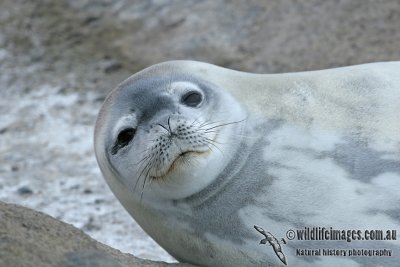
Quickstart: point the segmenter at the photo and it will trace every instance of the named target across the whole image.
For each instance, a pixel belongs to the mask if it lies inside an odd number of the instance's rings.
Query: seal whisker
[[[140,197],[142,201],[144,191],[146,184],[147,181],[149,177],[149,173],[152,168],[153,162],[148,169],[144,178],[141,192]]]
[[[169,116],[168,118],[168,122],[169,132],[171,135],[172,133],[170,122],[171,116]]]
[[[146,170],[147,169],[151,169],[152,162],[155,155],[153,155],[155,154],[151,155],[150,160],[146,163],[145,164],[145,165],[140,172],[139,176],[137,176],[137,179],[135,183],[134,190],[135,190],[138,183],[140,179]],[[138,169],[139,172],[140,168],[140,166]],[[144,177],[144,181],[146,178],[147,177]]]
[[[246,120],[247,119],[242,119],[244,120],[236,121],[228,123],[221,124],[204,130],[206,130],[206,131],[220,127],[221,127],[233,124],[240,123]]]
[[[146,175],[145,174],[142,186],[141,195],[141,199],[142,199],[144,191],[147,181],[148,180],[150,176],[149,175],[151,170],[153,169],[154,165],[154,161],[151,161],[149,167],[147,168]]]
[[[140,173],[138,177],[137,175],[137,178],[135,184],[133,188],[133,194],[134,192],[135,191],[139,181],[142,176],[143,173],[146,168],[147,168],[148,164],[150,164],[148,161],[147,163],[143,168]]]
[[[213,140],[207,139],[203,139],[205,140],[201,140],[205,143],[211,145],[214,147],[219,150],[223,157],[225,157],[224,153],[222,151],[218,146],[213,143]],[[213,150],[209,147],[212,152]]]
[[[160,126],[164,129],[169,133],[170,133],[169,129],[162,125],[163,124],[158,123],[156,124]]]
[[[192,126],[199,120],[201,116],[199,116],[189,125]]]
[[[147,160],[152,161],[148,159],[152,159],[150,158],[154,157],[154,154],[152,153],[150,153],[142,159],[138,164],[142,164],[140,165],[139,168],[140,170],[141,165],[143,165],[145,162]]]
[[[203,133],[215,133],[219,131],[213,130],[207,131],[203,129],[200,129],[204,131]]]
[[[148,154],[148,155],[144,157],[138,162],[134,163],[135,165],[139,165],[140,164],[144,161],[151,157],[151,154]]]
[[[221,142],[214,140],[204,136],[205,137],[201,137],[204,139],[216,144],[220,144],[218,145],[223,144]]]
[[[198,126],[200,128],[213,124],[220,123],[223,121],[217,121],[213,122],[209,121],[207,121]]]
[[[209,143],[205,142],[201,142],[205,145],[206,145],[211,152],[214,152],[213,148],[211,147]]]

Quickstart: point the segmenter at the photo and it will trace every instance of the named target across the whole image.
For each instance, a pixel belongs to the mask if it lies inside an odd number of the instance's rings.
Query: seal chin
[[[166,179],[172,174],[180,169],[185,167],[191,160],[195,160],[198,157],[204,157],[209,154],[210,150],[209,148],[207,151],[198,151],[190,150],[183,152],[182,152],[173,160],[172,161],[169,167],[165,173],[152,176],[150,176],[151,179],[156,180],[162,179]]]
[[[162,138],[163,142],[155,145],[158,147],[165,147],[163,151],[155,154],[157,156],[152,159],[156,163],[149,173],[149,178],[152,180],[168,180],[184,170],[189,170],[196,166],[191,163],[196,163],[199,159],[207,160],[207,156],[212,152],[212,146],[216,146],[218,137],[221,130],[218,129],[210,133],[202,133],[202,131],[198,131],[195,135],[190,136],[186,138],[190,133],[180,132],[170,134],[166,137]],[[185,142],[187,138],[190,142]]]

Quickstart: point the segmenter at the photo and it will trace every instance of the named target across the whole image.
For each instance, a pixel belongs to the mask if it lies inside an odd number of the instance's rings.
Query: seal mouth
[[[185,151],[187,152],[183,152],[180,154],[178,156],[174,161],[174,162],[178,159],[180,159],[178,158],[186,155],[190,153],[199,153],[201,152],[191,151]]]
[[[158,180],[163,179],[173,172],[173,171],[177,169],[183,164],[188,163],[188,161],[192,158],[200,156],[204,156],[208,155],[211,151],[210,147],[209,149],[208,149],[204,151],[188,150],[180,153],[172,162],[169,167],[167,171],[163,174],[155,176],[150,176],[151,179]],[[220,131],[216,131],[216,133],[212,141],[210,142],[214,143],[217,139]]]
[[[166,173],[158,176],[151,176],[152,179],[162,179],[169,175],[171,173],[178,168],[179,165],[188,161],[190,156],[190,158],[191,158],[195,156],[204,155],[209,153],[209,150],[205,151],[197,151],[189,150],[179,154],[172,162]]]

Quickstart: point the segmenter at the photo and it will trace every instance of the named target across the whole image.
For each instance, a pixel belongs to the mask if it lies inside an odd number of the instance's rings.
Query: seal
[[[95,150],[98,163],[109,186],[124,207],[149,235],[179,261],[206,266],[391,266],[400,261],[399,237],[400,223],[400,80],[400,62],[374,63],[326,70],[280,74],[256,74],[240,72],[205,63],[190,61],[171,61],[152,66],[131,76],[110,93],[100,110],[95,129]]]

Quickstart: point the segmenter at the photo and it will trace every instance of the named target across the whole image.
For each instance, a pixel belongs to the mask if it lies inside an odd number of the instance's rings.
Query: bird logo
[[[287,261],[285,256],[282,250],[281,243],[283,244],[287,244],[287,242],[283,237],[280,242],[272,233],[268,232],[267,232],[262,228],[258,226],[254,225],[254,228],[260,233],[266,237],[260,241],[260,244],[266,244],[268,243],[273,249],[275,253],[280,260],[280,261],[286,265],[287,265]]]

